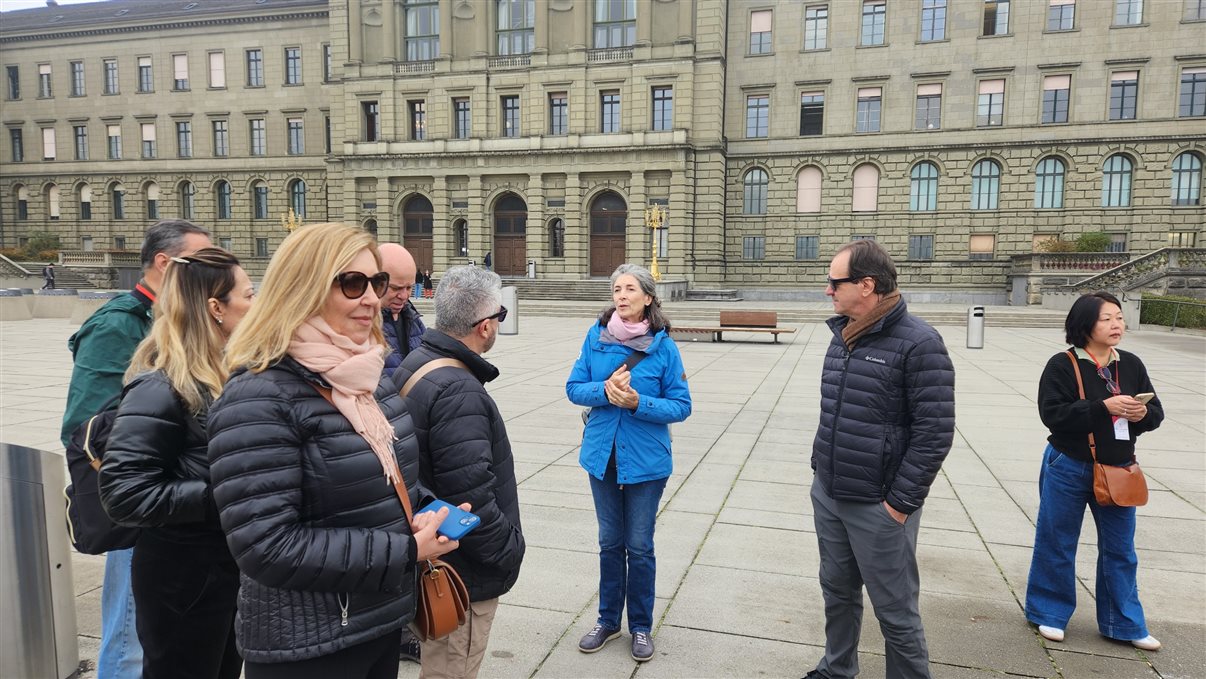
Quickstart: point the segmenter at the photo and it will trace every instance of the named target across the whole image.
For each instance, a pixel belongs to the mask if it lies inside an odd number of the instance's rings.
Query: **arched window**
[[[61,209],[60,190],[57,185],[51,184],[47,189],[47,209],[50,220],[59,220],[61,215]]]
[[[369,219],[364,223],[363,227],[367,232],[371,233],[375,240],[378,236],[378,222],[374,219]]]
[[[292,182],[289,189],[290,201],[290,206],[298,218],[306,217],[306,199],[307,187],[305,181],[298,179]]]
[[[112,217],[115,219],[125,219],[124,206],[124,186],[120,183],[114,183],[110,190],[110,194],[112,210]]]
[[[814,166],[809,166],[802,169],[797,178],[797,212],[804,213],[815,213],[821,211],[821,196],[822,174],[820,169]]]
[[[260,179],[252,185],[253,201],[253,219],[268,219],[268,185]]]
[[[17,208],[17,220],[28,220],[28,188],[23,185],[16,186]]]
[[[1131,205],[1131,191],[1133,168],[1133,163],[1128,157],[1122,154],[1114,154],[1107,158],[1103,166],[1102,189],[1102,207],[1127,207]]]
[[[433,229],[433,207],[429,199],[420,194],[416,194],[405,202],[403,209],[404,227],[404,234],[431,236]]]
[[[147,219],[159,219],[158,205],[159,197],[159,188],[157,183],[152,182],[147,184],[144,191],[146,199],[146,215]]]
[[[469,243],[469,229],[467,220],[459,219],[454,224],[454,232],[456,240],[455,245],[455,256],[460,257],[468,257]]]
[[[565,257],[565,230],[564,221],[558,217],[549,222],[549,257]]]
[[[869,163],[856,167],[853,174],[853,191],[852,210],[856,212],[873,212],[877,210],[877,202],[879,171],[878,167]]]
[[[190,220],[195,218],[195,199],[196,189],[193,183],[186,181],[181,184],[179,188],[180,214],[183,219]]]
[[[768,175],[762,168],[753,168],[746,172],[743,181],[744,188],[743,209],[743,214],[766,214],[767,210]]]
[[[1201,205],[1202,159],[1198,155],[1192,152],[1183,152],[1174,159],[1172,166],[1171,197],[1173,205],[1180,206]]]
[[[994,210],[998,208],[998,202],[1000,187],[1001,167],[996,161],[989,159],[984,159],[974,164],[972,172],[971,203],[970,207],[974,210]]]
[[[938,169],[934,163],[927,161],[916,164],[913,168],[910,177],[910,211],[932,211],[936,210],[938,183]]]
[[[90,220],[92,217],[92,191],[90,185],[86,184],[82,184],[78,189],[79,197],[79,214],[81,220]]]
[[[1062,208],[1064,204],[1064,193],[1065,163],[1057,157],[1047,157],[1038,164],[1036,171],[1035,196],[1034,204],[1035,208]]]
[[[232,218],[232,212],[231,201],[232,191],[230,183],[224,180],[219,180],[215,186],[216,215],[218,219],[223,219],[228,220]]]

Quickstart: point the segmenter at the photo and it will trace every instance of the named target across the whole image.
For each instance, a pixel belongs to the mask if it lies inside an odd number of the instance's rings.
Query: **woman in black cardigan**
[[[1136,581],[1138,561],[1134,546],[1136,511],[1134,507],[1100,506],[1093,492],[1093,464],[1088,435],[1094,435],[1098,463],[1123,467],[1133,463],[1136,436],[1158,427],[1164,416],[1159,399],[1151,395],[1146,403],[1136,395],[1155,393],[1144,364],[1134,354],[1116,349],[1124,334],[1125,324],[1118,298],[1101,291],[1077,299],[1065,321],[1066,341],[1073,347],[1050,358],[1040,380],[1038,400],[1041,419],[1051,432],[1039,478],[1040,504],[1025,607],[1027,619],[1038,626],[1039,634],[1051,641],[1061,641],[1076,604],[1075,554],[1086,504],[1092,513],[1098,533],[1096,599],[1098,630],[1103,636],[1132,643],[1137,648],[1154,652],[1162,644],[1148,633]],[[1085,395],[1082,399],[1074,370],[1080,370]]]

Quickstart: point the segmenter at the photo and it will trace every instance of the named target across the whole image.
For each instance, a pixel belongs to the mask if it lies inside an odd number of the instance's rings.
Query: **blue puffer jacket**
[[[840,315],[827,321],[834,335],[826,353],[821,383],[821,416],[813,447],[812,468],[827,494],[836,500],[872,503],[883,501],[902,513],[910,514],[922,506],[930,487],[952,445],[955,419],[954,369],[940,335],[925,322],[908,314],[903,300],[858,340],[849,352],[841,336],[849,318]]]
[[[580,465],[595,478],[603,479],[614,446],[616,454],[617,480],[618,484],[630,484],[669,477],[672,471],[671,446],[669,424],[685,420],[691,413],[692,404],[682,360],[676,345],[664,329],[656,333],[644,359],[632,371],[630,386],[641,396],[636,411],[620,408],[608,403],[603,384],[634,350],[622,345],[601,343],[600,336],[603,326],[597,322],[589,331],[566,385],[567,396],[573,404],[591,407],[591,414],[585,428],[580,454]]]
[[[387,345],[391,350],[385,357],[385,361],[383,369],[383,377],[390,377],[410,352],[418,348],[422,341],[426,328],[421,318],[422,314],[408,300],[397,318],[387,309],[383,309],[383,330]],[[407,337],[405,343],[399,340],[400,332]]]

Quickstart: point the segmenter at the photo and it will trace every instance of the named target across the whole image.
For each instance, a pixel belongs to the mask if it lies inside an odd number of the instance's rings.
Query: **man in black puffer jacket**
[[[954,429],[954,370],[941,338],[933,328],[910,314],[896,287],[896,270],[889,255],[872,240],[860,240],[841,248],[830,264],[827,291],[838,315],[827,322],[834,335],[825,357],[821,388],[821,416],[811,455],[814,478],[811,493],[820,557],[820,578],[826,613],[826,654],[807,678],[839,679],[856,676],[864,583],[885,639],[887,677],[929,677],[928,653],[918,605],[919,583],[915,552],[921,509],[931,485],[951,447]]]
[[[512,453],[502,416],[483,384],[498,377],[498,370],[480,356],[492,348],[506,311],[501,305],[501,282],[497,274],[477,267],[463,266],[447,270],[435,295],[436,325],[424,334],[422,345],[407,356],[394,376],[413,419],[420,451],[420,483],[439,498],[454,505],[469,502],[482,523],[460,540],[459,548],[444,558],[455,567],[467,586],[472,604],[470,621],[448,637],[423,643],[421,679],[454,678],[473,679],[480,668],[498,601],[516,583],[525,548],[521,527]],[[462,366],[443,365],[440,359],[456,359]]]

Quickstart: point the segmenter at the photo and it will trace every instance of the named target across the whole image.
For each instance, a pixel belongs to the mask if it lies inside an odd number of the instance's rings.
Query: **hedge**
[[[1143,294],[1140,318],[1141,324],[1149,324],[1165,326],[1172,326],[1175,314],[1177,327],[1206,329],[1206,302],[1193,298],[1181,296]],[[1198,304],[1196,306],[1161,303],[1161,301],[1190,302]]]

